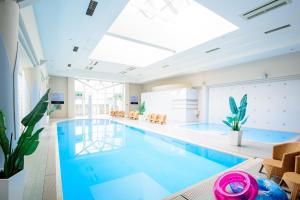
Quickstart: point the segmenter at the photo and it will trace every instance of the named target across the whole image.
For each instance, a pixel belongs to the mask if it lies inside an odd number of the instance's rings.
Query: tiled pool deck
[[[203,132],[200,134],[194,131],[182,128],[174,124],[162,125],[154,124],[144,121],[139,120],[135,121],[126,119],[113,119],[116,121],[135,127],[151,131],[191,143],[235,154],[249,157],[250,159],[234,168],[247,171],[254,175],[264,176],[262,174],[258,174],[257,172],[260,166],[261,158],[270,157],[272,152],[272,144],[248,141],[243,141],[243,145],[240,147],[230,145],[226,135],[213,134],[210,132]],[[61,199],[60,185],[60,181],[57,175],[56,148],[56,122],[61,120],[52,120],[49,126],[45,128],[45,130],[40,139],[40,144],[36,152],[32,155],[26,158],[25,165],[27,183],[25,189],[24,200],[52,200]],[[215,176],[171,196],[165,199],[172,200],[180,200],[213,199],[212,187],[216,177]]]

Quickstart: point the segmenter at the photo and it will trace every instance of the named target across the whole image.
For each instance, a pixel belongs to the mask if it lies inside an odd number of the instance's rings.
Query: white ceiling
[[[142,83],[176,75],[194,73],[265,58],[300,50],[300,0],[293,0],[291,4],[286,5],[250,20],[245,20],[239,15],[268,1],[264,0],[241,1],[231,0],[222,1],[214,0],[196,0],[197,2],[213,11],[232,23],[240,28],[239,29],[163,60],[143,68],[137,68],[131,71],[127,70],[131,66],[123,65],[100,61],[95,65],[91,64],[90,55],[103,36],[109,29],[115,20],[127,3],[127,0],[114,1],[108,0],[100,0],[92,18],[84,14],[90,1],[58,0],[44,0],[37,2],[34,6],[34,10],[45,59],[47,60],[47,64],[48,70],[51,75],[93,78],[108,80]],[[268,34],[264,34],[265,31],[282,26],[290,23],[291,27],[275,32]],[[216,48],[220,48],[220,50],[207,54],[206,51]],[[72,50],[74,46],[79,46],[79,50],[75,54]],[[90,65],[94,66],[92,70],[85,69]],[[67,64],[72,64],[72,67],[67,67]]]

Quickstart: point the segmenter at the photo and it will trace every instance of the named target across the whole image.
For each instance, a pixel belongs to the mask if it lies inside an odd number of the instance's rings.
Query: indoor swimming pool
[[[135,128],[112,121],[108,120],[71,120],[58,123],[57,128],[59,153],[63,198],[65,200],[81,199],[90,200],[94,199],[127,200],[152,200],[161,199],[165,197],[219,173],[246,160],[245,158],[190,144],[154,133]]]
[[[279,143],[284,142],[295,139],[300,136],[300,134],[291,132],[279,131],[260,129],[243,127],[243,139],[248,140],[261,142],[274,143]],[[192,124],[188,124],[181,126],[184,128],[199,131],[199,132],[204,131],[214,131],[217,133],[222,134],[226,134],[230,131],[229,127],[226,126],[222,124],[212,124],[198,123],[194,123]]]

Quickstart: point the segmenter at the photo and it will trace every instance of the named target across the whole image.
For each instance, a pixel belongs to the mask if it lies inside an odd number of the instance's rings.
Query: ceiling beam
[[[172,49],[168,48],[153,44],[138,40],[124,36],[113,33],[107,32],[106,35],[107,35],[119,38],[125,40],[141,44],[153,47],[159,49],[172,52],[172,53],[176,53],[176,51]]]

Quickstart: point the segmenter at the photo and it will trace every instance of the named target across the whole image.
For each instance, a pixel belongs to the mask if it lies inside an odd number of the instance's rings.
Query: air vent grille
[[[136,69],[136,67],[130,67],[125,70],[129,71],[132,71]]]
[[[289,24],[282,26],[269,30],[264,32],[266,34],[267,34],[277,31],[287,28],[291,26],[292,25]]]
[[[258,7],[246,12],[241,15],[243,19],[249,20],[255,17],[259,16],[268,12],[275,9],[285,5],[291,2],[291,0],[272,0]]]
[[[216,48],[209,50],[204,53],[210,53],[221,49],[219,48]]]
[[[124,74],[128,73],[125,71],[121,71],[120,74],[124,75]]]
[[[87,9],[86,14],[86,15],[90,16],[94,16],[93,15],[98,3],[97,1],[91,0]]]
[[[74,46],[73,48],[73,52],[77,52],[79,48],[78,46]]]
[[[170,67],[170,65],[164,65],[160,68],[166,68]]]

